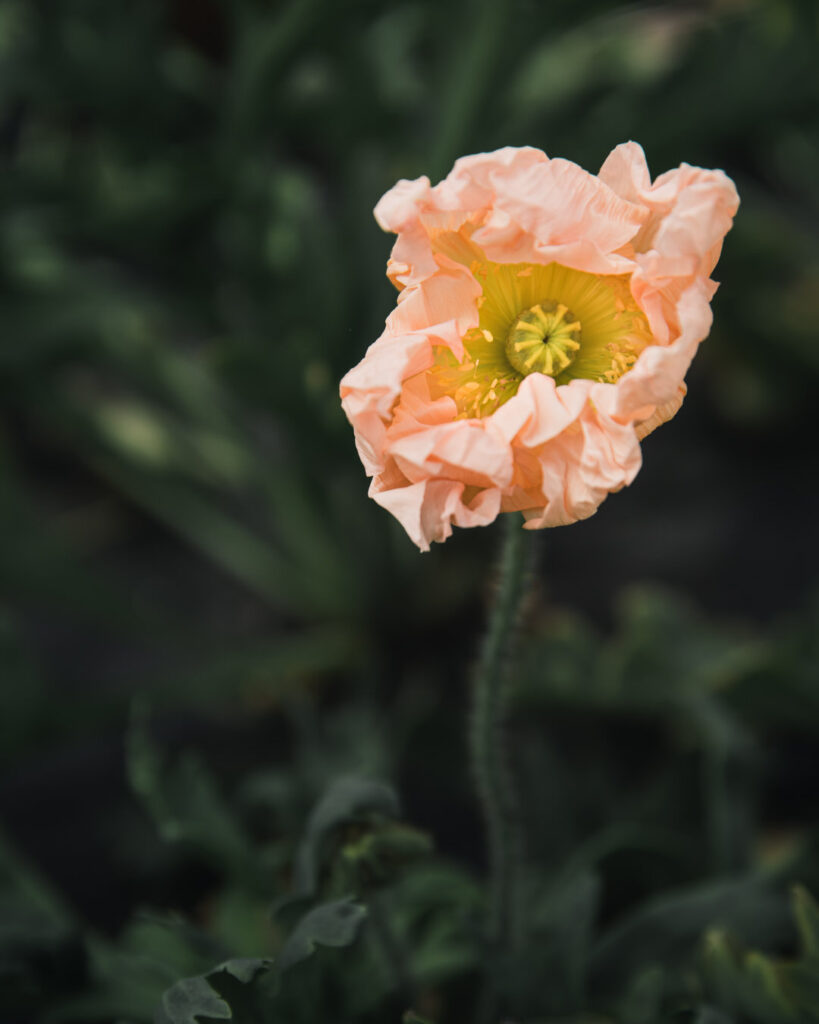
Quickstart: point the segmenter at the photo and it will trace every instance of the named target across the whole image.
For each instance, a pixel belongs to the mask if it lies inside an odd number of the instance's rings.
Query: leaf
[[[294,870],[294,887],[296,896],[311,896],[317,888],[321,852],[324,842],[334,830],[345,824],[369,820],[374,817],[395,818],[399,813],[399,802],[394,790],[385,783],[353,776],[346,776],[334,782],[315,807],[309,819],[304,837],[297,852]]]
[[[480,960],[481,937],[474,923],[484,909],[484,894],[481,886],[463,868],[435,860],[425,860],[416,863],[390,890],[391,920],[398,939],[409,952],[411,974],[424,984],[437,985],[444,979],[463,974],[475,968]]]
[[[233,1009],[220,990],[226,980],[232,979],[244,986],[250,986],[260,973],[268,971],[270,961],[252,958],[239,958],[222,963],[206,974],[180,980],[164,993],[161,1003],[154,1017],[155,1024],[200,1024],[199,1017],[220,1020],[242,1019],[234,1016]]]
[[[704,974],[708,990],[717,1004],[728,1011],[737,1013],[755,1024],[785,1024],[799,1019],[795,1009],[784,993],[775,963],[756,951],[741,956],[732,950],[727,937],[722,931],[713,930],[706,936]]]
[[[702,972],[705,986],[713,1001],[726,1010],[753,1024],[785,1024],[792,1021],[801,1024],[819,1021],[819,960],[816,956],[817,907],[804,887],[796,886],[792,894],[792,908],[801,940],[801,953],[799,959],[790,961],[776,960],[755,950],[745,952],[734,944],[725,932],[714,929],[707,934],[704,942]]]
[[[716,923],[739,934],[747,941],[763,940],[773,942],[787,937],[787,920],[781,900],[768,880],[758,876],[695,886],[673,893],[668,893],[651,900],[604,933],[592,950],[590,961],[590,980],[596,990],[631,973],[647,962],[663,964],[693,952],[704,930]]]
[[[201,976],[181,980],[165,993],[162,999],[161,1009],[155,1018],[156,1024],[199,1024],[199,1016],[214,1018],[218,1020],[230,1020],[233,1014],[227,1003],[217,995],[205,977]]]
[[[367,914],[366,908],[353,902],[353,897],[346,898],[321,905],[308,912],[299,922],[285,943],[275,964],[280,973],[312,955],[318,945],[336,947],[344,947],[353,942],[357,935],[360,926]]]
[[[193,754],[187,752],[168,768],[160,751],[153,742],[147,729],[147,709],[141,701],[134,704],[126,745],[126,765],[131,786],[153,819],[163,839],[170,842],[187,842],[202,852],[217,866],[232,873],[246,884],[255,882],[257,872],[250,844],[234,815],[222,797],[205,764]]]

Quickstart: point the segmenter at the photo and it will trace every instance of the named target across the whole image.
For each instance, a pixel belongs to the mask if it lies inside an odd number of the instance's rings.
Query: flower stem
[[[500,559],[498,589],[474,677],[470,745],[473,774],[486,826],[490,872],[490,900],[487,937],[490,952],[502,956],[517,944],[520,928],[520,864],[523,854],[520,818],[504,741],[504,718],[509,656],[527,584],[527,543],[533,536],[522,530],[518,514],[509,514],[504,517],[505,535]]]

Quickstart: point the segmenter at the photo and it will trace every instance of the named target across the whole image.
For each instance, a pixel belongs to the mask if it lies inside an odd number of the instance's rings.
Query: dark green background
[[[604,918],[613,920],[645,890],[747,865],[773,837],[812,835],[819,770],[812,600],[819,501],[815,454],[819,338],[818,7],[798,0],[639,5],[586,2],[417,2],[209,0],[5,0],[0,6],[0,580],[0,814],[17,851],[63,891],[85,920],[113,936],[140,904],[202,912],[202,900],[222,883],[219,870],[158,845],[126,785],[122,745],[132,698],[143,698],[166,747],[197,746],[227,791],[271,763],[295,789],[291,819],[276,827],[294,840],[310,802],[338,770],[372,770],[398,779],[414,821],[433,832],[440,850],[478,869],[484,856],[462,756],[466,681],[482,629],[496,530],[462,531],[424,556],[373,502],[337,397],[339,379],[377,335],[395,297],[383,271],[391,242],[372,221],[372,206],[398,177],[443,176],[459,154],[529,144],[595,171],[615,144],[631,138],[643,144],[654,175],[683,162],[725,169],[743,200],[719,266],[714,330],[694,361],[683,411],[644,443],[644,467],[633,484],[583,524],[546,532],[532,613],[535,644],[567,644],[523,673],[544,719],[529,738],[532,779],[567,775],[558,800],[532,819],[552,821],[549,859],[625,813],[626,795],[668,754],[686,796],[670,780],[656,803],[682,837],[702,826],[691,749],[661,737],[647,710],[676,685],[715,688],[758,756],[741,783],[753,813],[742,827],[717,823],[715,862],[699,852],[679,876],[645,879],[645,865],[618,860]],[[585,622],[625,647],[649,634],[652,671],[637,685],[636,711],[614,713],[595,698]],[[743,669],[712,677],[685,660],[700,645],[738,657]],[[622,592],[649,580],[664,585],[664,598]],[[619,796],[604,786],[621,773]]]

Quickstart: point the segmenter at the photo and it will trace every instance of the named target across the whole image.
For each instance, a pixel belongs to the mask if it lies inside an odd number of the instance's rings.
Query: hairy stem
[[[522,828],[504,738],[505,686],[514,636],[527,584],[527,548],[533,536],[521,529],[520,516],[509,514],[504,517],[504,539],[499,568],[498,588],[474,677],[470,743],[473,774],[486,827],[490,870],[490,900],[487,938],[490,952],[501,957],[518,943],[521,917],[520,866],[522,859]]]

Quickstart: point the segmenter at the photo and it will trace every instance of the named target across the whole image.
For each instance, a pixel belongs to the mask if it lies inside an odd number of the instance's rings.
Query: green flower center
[[[549,300],[545,300],[518,314],[507,334],[505,344],[505,352],[511,366],[524,376],[536,372],[556,377],[572,363],[580,346],[581,324],[564,304]]]

